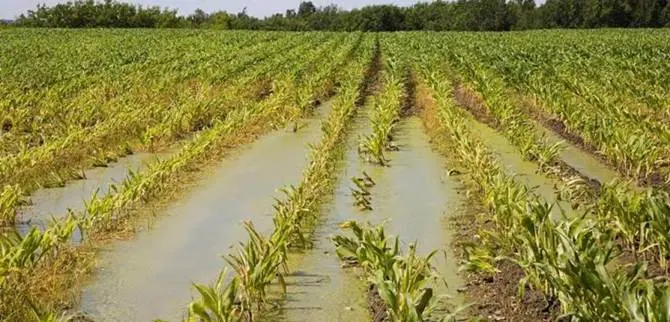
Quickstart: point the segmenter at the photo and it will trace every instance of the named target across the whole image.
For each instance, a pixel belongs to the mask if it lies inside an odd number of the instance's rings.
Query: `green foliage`
[[[383,88],[380,93],[372,97],[369,115],[371,125],[372,123],[371,133],[361,138],[358,149],[359,155],[369,162],[373,162],[382,165],[388,165],[389,161],[386,152],[398,149],[393,143],[393,132],[397,123],[400,118],[400,111],[403,100],[406,94],[402,85],[400,74],[404,71],[404,66],[399,62],[389,58],[384,65],[384,69],[380,73],[380,83]],[[390,55],[392,55],[392,48],[389,47]]]
[[[236,280],[239,284],[239,296],[242,306],[241,310],[245,312],[251,312],[254,303],[259,311],[266,302],[266,297],[265,290],[276,278],[285,290],[286,286],[282,274],[279,272],[280,268],[286,266],[286,249],[284,246],[286,235],[280,236],[280,239],[266,239],[258,233],[250,222],[245,222],[244,226],[248,233],[250,240],[246,243],[240,243],[241,246],[237,254],[231,255],[225,259],[231,266],[235,272]]]
[[[329,117],[322,125],[323,136],[321,141],[312,147],[311,160],[306,169],[301,184],[283,189],[284,198],[275,200],[274,230],[268,238],[264,237],[257,232],[249,222],[244,224],[249,236],[249,241],[241,244],[239,251],[235,254],[229,256],[225,259],[233,268],[236,274],[232,281],[224,287],[222,281],[214,288],[199,288],[201,299],[194,301],[190,307],[198,310],[189,314],[192,319],[208,319],[212,316],[223,316],[214,321],[236,321],[242,316],[249,321],[254,320],[254,313],[262,310],[266,300],[266,290],[273,282],[278,282],[286,293],[286,286],[282,273],[287,271],[286,259],[289,247],[309,247],[307,229],[318,214],[319,202],[334,181],[334,170],[339,145],[344,137],[346,125],[355,113],[354,105],[360,93],[358,89],[361,82],[362,71],[371,59],[372,38],[357,38],[360,44],[349,43],[351,51],[339,52],[337,63],[326,68],[326,77],[333,77],[343,85],[333,103],[333,109]],[[312,89],[312,98],[320,96],[320,91]],[[353,58],[353,63],[346,62],[344,58]],[[339,68],[343,66],[347,66],[343,71]],[[305,101],[311,103],[311,99]]]
[[[359,34],[337,35],[319,46],[315,43],[326,39],[326,34],[295,34],[257,54],[247,58],[242,65],[231,65],[224,70],[245,69],[243,83],[247,83],[260,75],[273,74],[272,94],[263,99],[247,98],[243,95],[234,96],[236,107],[223,114],[217,97],[205,111],[200,104],[185,104],[182,111],[192,119],[217,111],[220,117],[209,120],[209,124],[184,143],[179,152],[166,159],[154,162],[142,172],[129,172],[128,177],[104,195],[92,194],[83,211],[71,212],[49,224],[43,233],[35,227],[24,236],[10,231],[0,235],[0,296],[12,296],[12,290],[3,288],[5,282],[19,274],[26,274],[39,265],[48,263],[45,259],[55,260],[61,248],[81,242],[72,240],[73,232],[78,228],[81,235],[90,239],[118,228],[119,221],[134,213],[135,207],[160,197],[174,187],[174,182],[184,175],[193,171],[194,166],[209,160],[224,147],[231,148],[275,126],[281,126],[309,111],[308,106],[293,106],[297,102],[310,106],[314,100],[320,100],[332,91],[333,77],[340,77],[340,67],[349,62],[345,58],[359,50],[369,48],[370,41],[359,47],[358,42],[364,40]],[[293,242],[290,234],[283,230],[267,239],[259,235],[249,226],[251,242],[244,245],[241,252],[229,258],[241,272],[253,262],[258,273],[245,279],[238,278],[235,296],[245,304],[245,314],[251,314],[250,306],[263,304],[265,287],[276,278],[276,268],[283,265],[287,246]],[[43,161],[38,158],[31,163],[36,171],[50,172],[37,166],[67,152],[41,141],[50,148],[42,150],[40,145],[35,150],[49,151]],[[6,204],[14,205],[16,198],[8,198],[18,190],[12,188],[3,195],[3,211],[14,207],[4,208]],[[325,186],[326,181],[316,189],[301,189],[310,192],[308,198],[312,205]],[[287,52],[283,50],[294,41],[306,36],[317,42],[302,42]],[[324,173],[331,175],[330,167],[316,166],[318,177],[310,180],[321,180]],[[352,110],[355,96],[343,96],[341,104]],[[329,64],[319,64],[322,55],[329,53],[335,59]],[[17,163],[9,162],[0,165],[0,174],[4,169],[8,173]],[[183,124],[183,119],[166,118],[161,124]],[[263,63],[251,66],[250,62],[268,54]],[[295,71],[306,70],[305,76],[296,82]],[[70,130],[86,139],[88,131],[78,131],[74,128]],[[328,151],[335,150],[335,140],[323,147]],[[350,80],[349,87],[356,88],[358,79]],[[215,310],[214,306],[203,303],[205,310]],[[16,156],[7,150],[7,161]],[[337,127],[343,129],[345,121],[339,120]],[[330,152],[324,156],[330,161],[334,152]],[[307,91],[311,94],[308,100],[301,91]],[[358,70],[360,66],[356,65],[346,71]],[[123,127],[123,123],[115,123],[109,126]],[[18,312],[26,308],[9,308]],[[259,50],[255,45],[248,50]],[[154,131],[154,137],[163,133]],[[341,136],[342,130],[333,133]],[[254,37],[248,32],[244,37]],[[240,94],[235,90],[229,94]]]
[[[383,225],[373,226],[352,221],[342,223],[341,228],[350,230],[353,236],[337,235],[333,237],[337,254],[342,260],[359,265],[370,283],[374,285],[386,306],[388,315],[391,321],[411,321],[416,322],[428,320],[436,304],[436,296],[428,285],[438,279],[430,261],[436,252],[432,252],[425,256],[416,255],[416,244],[410,244],[407,251],[403,252],[400,247],[398,238],[389,238],[384,231]]]
[[[157,6],[144,8],[136,5],[108,0],[97,2],[93,0],[76,0],[72,2],[57,4],[51,8],[41,4],[34,10],[28,11],[27,15],[22,15],[13,23],[19,26],[34,27],[59,27],[80,28],[103,27],[126,28],[130,27],[139,28],[174,28],[187,26],[185,19],[178,16],[176,10],[162,9]]]
[[[0,192],[0,226],[5,226],[14,224],[16,220],[17,208],[21,203],[21,199],[22,191],[18,185],[7,185]]]
[[[439,130],[452,140],[461,165],[466,167],[482,191],[483,201],[489,210],[494,227],[480,233],[482,242],[478,247],[469,246],[466,250],[469,260],[464,269],[481,270],[487,274],[496,274],[495,262],[506,259],[517,264],[524,272],[524,276],[519,282],[519,292],[521,297],[528,287],[542,291],[547,298],[558,301],[564,317],[586,321],[619,320],[633,320],[644,315],[644,321],[663,321],[667,314],[667,294],[669,287],[666,283],[646,278],[646,266],[643,261],[631,266],[616,263],[621,252],[613,237],[618,233],[594,218],[590,212],[572,218],[555,221],[551,218],[552,205],[547,203],[501,170],[501,166],[479,142],[471,138],[469,131],[464,125],[462,112],[455,105],[450,95],[435,94],[438,106]],[[446,87],[444,78],[425,70],[424,74],[435,93]],[[604,204],[617,197],[615,192]]]
[[[201,284],[194,284],[194,288],[198,291],[200,298],[189,305],[187,321],[218,322],[227,322],[244,321],[239,303],[238,296],[239,281],[234,277],[229,283],[226,283],[226,270],[223,270],[220,274],[213,286],[209,286]]]
[[[284,30],[298,31],[315,30],[348,31],[371,31],[430,30],[440,31],[451,30],[496,31],[547,28],[648,27],[662,27],[670,23],[667,0],[622,1],[572,0],[549,0],[537,7],[534,0],[470,0],[450,2],[446,1],[421,2],[407,7],[392,5],[370,5],[348,11],[333,5],[318,8],[310,1],[300,3],[297,10],[287,9],[284,14],[278,13],[262,19],[249,16],[245,10],[236,14],[220,11],[208,14],[200,9],[185,17],[177,15],[176,10],[162,9],[158,7],[143,7],[115,1],[78,0],[50,7],[41,5],[18,18],[13,24],[20,26],[84,28],[89,27],[138,28],[194,28]]]

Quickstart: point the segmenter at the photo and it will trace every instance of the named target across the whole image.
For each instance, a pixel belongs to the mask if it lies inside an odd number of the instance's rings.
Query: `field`
[[[539,31],[502,33],[426,32],[369,33],[172,30],[71,30],[10,28],[0,32],[0,319],[8,321],[326,321],[554,321],[670,321],[670,102],[670,30]]]

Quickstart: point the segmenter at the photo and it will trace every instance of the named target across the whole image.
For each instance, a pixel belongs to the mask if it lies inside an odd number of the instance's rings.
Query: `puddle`
[[[317,114],[306,122],[306,126],[296,133],[292,133],[290,128],[273,132],[246,146],[221,162],[220,166],[182,198],[168,205],[161,218],[154,223],[152,229],[140,232],[135,239],[116,243],[100,255],[98,269],[93,281],[83,290],[80,309],[100,321],[149,321],[157,318],[177,320],[182,317],[189,302],[195,297],[191,282],[211,283],[225,264],[221,256],[228,254],[238,242],[249,239],[241,223],[244,220],[252,220],[256,228],[263,234],[271,233],[274,197],[279,196],[277,189],[298,180],[307,162],[308,144],[316,142],[321,136],[320,120],[325,119],[331,103],[327,103],[317,109]]]
[[[19,209],[17,217],[18,221],[17,228],[20,234],[26,234],[33,226],[43,230],[48,226],[52,218],[61,219],[67,214],[67,210],[71,209],[75,211],[84,209],[85,202],[89,200],[95,191],[99,189],[98,196],[105,195],[110,189],[112,185],[117,184],[125,179],[129,170],[140,171],[153,161],[169,157],[174,151],[170,150],[164,153],[137,153],[123,157],[105,167],[98,167],[85,170],[85,179],[68,181],[64,187],[46,188],[36,190],[31,196],[32,204]]]
[[[559,157],[569,165],[582,174],[591,179],[595,179],[601,183],[607,183],[619,177],[618,173],[605,165],[595,157],[589,153],[584,151],[578,147],[567,141],[562,139],[559,135],[541,126],[538,126],[541,132],[545,134],[548,142],[553,144],[557,142],[563,141],[563,149],[559,155]]]
[[[297,270],[285,279],[288,283],[286,301],[282,307],[278,317],[273,317],[272,320],[291,321],[367,321],[371,319],[367,310],[366,283],[359,278],[355,271],[341,268],[341,263],[335,253],[335,248],[330,238],[340,232],[339,224],[347,220],[360,219],[360,214],[352,207],[350,189],[350,177],[360,175],[362,164],[357,152],[358,140],[357,135],[362,134],[367,124],[367,116],[359,112],[355,117],[349,130],[351,134],[346,142],[346,151],[333,199],[325,204],[322,211],[323,221],[315,228],[315,246],[302,254],[291,254],[288,266]]]
[[[507,175],[514,175],[517,181],[529,188],[533,189],[535,193],[549,203],[557,203],[552,212],[552,218],[555,220],[562,218],[561,212],[561,208],[569,213],[571,208],[567,202],[563,201],[558,201],[555,189],[554,190],[555,182],[541,173],[537,164],[525,160],[517,147],[512,144],[502,135],[493,129],[484,124],[468,118],[466,120],[473,135],[484,144],[485,147],[489,150],[497,157],[504,169]]]

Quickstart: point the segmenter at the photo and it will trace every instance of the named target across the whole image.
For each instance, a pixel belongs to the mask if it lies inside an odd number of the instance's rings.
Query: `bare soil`
[[[368,309],[371,314],[373,322],[382,322],[389,321],[389,319],[386,306],[379,294],[378,290],[376,286],[371,284],[368,289],[367,293],[368,303]]]

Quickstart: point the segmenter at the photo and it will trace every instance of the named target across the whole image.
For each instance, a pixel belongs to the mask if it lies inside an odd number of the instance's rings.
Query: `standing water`
[[[604,164],[594,156],[571,143],[561,139],[556,133],[540,126],[540,131],[545,134],[548,141],[553,144],[562,141],[563,148],[559,154],[559,157],[569,165],[582,174],[591,179],[596,180],[601,183],[609,182],[619,177],[618,173]]]
[[[357,152],[358,139],[356,135],[364,133],[367,117],[360,113],[354,119],[352,126],[349,130],[352,134],[347,141],[344,162],[336,186],[335,194],[332,201],[325,204],[322,213],[323,219],[314,232],[314,247],[303,254],[296,254],[289,257],[289,266],[295,271],[285,279],[288,284],[286,301],[280,312],[279,320],[293,321],[369,321],[370,317],[367,311],[367,301],[365,295],[366,284],[356,276],[355,272],[343,269],[340,262],[335,253],[335,248],[330,238],[341,231],[338,226],[345,221],[355,219],[360,219],[360,214],[354,210],[349,189],[350,177],[360,175],[362,164]]]
[[[468,125],[473,135],[490,151],[496,156],[504,168],[507,175],[513,175],[518,182],[531,189],[536,194],[549,203],[555,203],[552,213],[552,218],[555,220],[562,218],[562,210],[569,212],[571,208],[570,204],[565,201],[560,201],[556,193],[554,181],[542,174],[537,164],[524,159],[518,148],[511,143],[501,134],[486,125],[471,119],[469,119]]]
[[[449,217],[459,211],[463,201],[459,193],[464,188],[456,181],[445,176],[441,157],[431,150],[427,136],[423,131],[420,120],[412,118],[402,122],[399,127],[397,142],[401,150],[390,154],[391,167],[381,167],[362,161],[357,152],[357,147],[361,135],[369,133],[368,119],[360,115],[355,121],[347,148],[344,169],[337,184],[335,197],[327,207],[324,221],[316,230],[317,241],[314,249],[296,259],[293,265],[299,267],[299,273],[289,279],[288,298],[282,313],[285,321],[369,321],[371,317],[367,311],[366,282],[355,278],[356,270],[341,268],[341,263],[337,258],[331,236],[342,233],[339,226],[343,221],[353,220],[377,223],[386,222],[385,226],[390,233],[399,236],[403,242],[418,241],[419,252],[424,254],[433,250],[445,251],[433,260],[439,274],[447,281],[448,289],[438,288],[438,294],[455,295],[462,282],[457,273],[458,264],[451,250],[451,239]],[[371,189],[373,210],[366,212],[359,211],[353,204],[351,177],[360,177],[365,170],[377,183]]]
[[[448,176],[444,168],[444,160],[431,147],[420,120],[416,117],[410,117],[399,124],[396,136],[396,142],[400,149],[390,155],[391,164],[378,179],[373,176],[377,183],[372,189],[373,221],[379,222],[384,221],[388,232],[399,237],[404,246],[416,241],[418,253],[424,255],[434,250],[439,251],[434,258],[434,263],[439,274],[447,283],[447,287],[443,288],[436,284],[438,294],[447,294],[457,302],[457,290],[463,286],[463,282],[458,273],[459,263],[452,250],[452,228],[449,220],[459,213],[464,205],[464,186],[456,179]]]
[[[169,157],[173,152],[169,152],[155,154],[151,153],[137,153],[123,157],[105,167],[98,167],[89,169],[84,172],[85,178],[81,180],[68,181],[64,187],[47,188],[39,189],[31,195],[31,205],[19,209],[17,227],[20,233],[24,234],[32,227],[37,227],[44,230],[51,219],[59,219],[64,217],[69,209],[76,211],[84,209],[86,201],[90,200],[93,194],[97,191],[98,197],[107,194],[112,186],[124,180],[128,174],[129,170],[136,171],[141,171],[148,162]]]
[[[84,289],[81,301],[81,309],[97,319],[107,321],[147,321],[157,318],[176,320],[183,316],[187,306],[194,296],[192,282],[211,283],[225,264],[221,256],[228,254],[237,243],[249,239],[242,225],[242,220],[251,220],[260,233],[268,233],[272,230],[273,203],[277,190],[288,182],[296,182],[307,163],[306,156],[309,144],[318,140],[320,134],[319,121],[325,118],[331,104],[324,104],[317,115],[309,120],[306,126],[295,134],[283,129],[266,135],[221,163],[218,168],[180,200],[170,204],[151,229],[139,233],[135,239],[117,243],[101,254],[98,272],[89,286]]]

